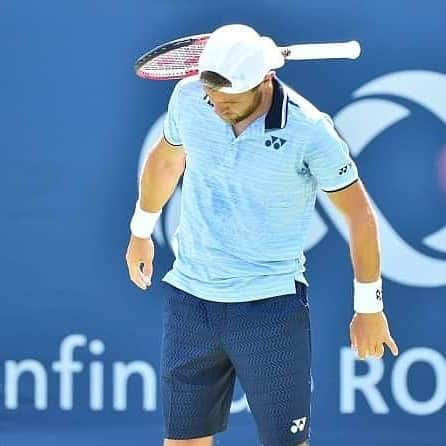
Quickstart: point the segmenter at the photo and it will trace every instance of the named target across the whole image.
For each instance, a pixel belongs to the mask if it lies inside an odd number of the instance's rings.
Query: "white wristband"
[[[383,311],[382,279],[380,278],[374,282],[364,283],[358,282],[355,278],[354,283],[354,311],[358,313],[377,313]]]
[[[161,210],[155,213],[143,211],[140,207],[139,199],[137,200],[134,213],[130,223],[130,227],[131,233],[135,236],[139,238],[150,238],[151,235],[155,227],[157,221],[161,214]]]

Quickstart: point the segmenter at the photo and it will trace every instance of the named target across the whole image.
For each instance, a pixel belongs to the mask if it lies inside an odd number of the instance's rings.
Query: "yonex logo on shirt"
[[[349,166],[350,168],[352,164],[350,163],[346,165],[339,169],[338,173],[339,175],[343,175],[348,172]]]
[[[271,147],[271,146],[276,150],[280,149],[286,142],[286,140],[282,138],[274,137],[276,136],[272,136],[265,141],[265,146],[267,147]]]

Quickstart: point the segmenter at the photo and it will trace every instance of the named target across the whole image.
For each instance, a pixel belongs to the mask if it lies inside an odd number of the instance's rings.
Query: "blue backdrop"
[[[132,66],[137,55],[158,44],[183,35],[208,32],[225,23],[248,23],[280,44],[359,39],[364,53],[358,61],[291,62],[279,71],[282,79],[335,118],[338,130],[348,141],[375,206],[381,229],[386,310],[401,351],[400,357],[358,362],[348,348],[348,326],[352,313],[352,277],[345,228],[322,194],[319,198],[313,228],[307,247],[313,332],[314,372],[313,436],[315,445],[392,445],[443,446],[446,399],[446,341],[442,318],[446,310],[446,69],[444,27],[445,1],[409,2],[402,0],[299,2],[295,0],[252,2],[226,1],[215,3],[202,0],[153,2],[138,0],[79,0],[75,2],[1,0],[0,7],[1,68],[0,73],[1,220],[0,403],[0,446],[107,445],[160,445],[161,421],[158,385],[161,301],[158,283],[173,261],[170,237],[177,222],[180,188],[172,199],[155,234],[157,247],[154,280],[149,292],[139,291],[128,279],[124,256],[129,236],[128,222],[135,203],[137,169],[157,132],[173,83],[145,82],[134,77]],[[255,429],[241,390],[237,388],[229,430],[218,438],[219,445],[257,445]]]

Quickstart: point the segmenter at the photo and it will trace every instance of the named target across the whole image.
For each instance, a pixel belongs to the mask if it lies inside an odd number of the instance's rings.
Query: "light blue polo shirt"
[[[179,228],[175,235],[178,246],[178,252],[172,268],[161,280],[205,300],[224,302],[242,302],[295,293],[294,280],[306,283],[304,276],[305,266],[304,246],[314,208],[317,188],[321,188],[328,192],[343,189],[358,180],[358,171],[350,156],[347,145],[334,130],[332,120],[279,80],[274,78],[274,93],[271,108],[267,114],[257,119],[238,137],[234,135],[232,127],[217,116],[207,98],[197,76],[178,82],[171,96],[164,126],[164,137],[173,145],[182,145],[186,152],[186,167],[183,179]]]

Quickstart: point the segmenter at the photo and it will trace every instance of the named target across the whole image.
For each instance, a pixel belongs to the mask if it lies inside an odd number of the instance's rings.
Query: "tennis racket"
[[[144,79],[161,80],[180,79],[198,74],[198,63],[200,55],[210,35],[211,34],[204,34],[181,38],[168,42],[153,49],[138,58],[134,66],[137,76]],[[286,60],[343,59],[354,59],[358,58],[361,52],[360,44],[356,41],[348,41],[350,42],[332,43],[304,44],[291,45],[286,47],[278,47]]]

